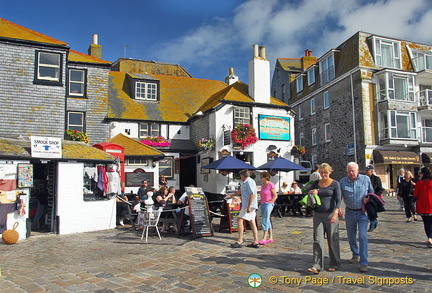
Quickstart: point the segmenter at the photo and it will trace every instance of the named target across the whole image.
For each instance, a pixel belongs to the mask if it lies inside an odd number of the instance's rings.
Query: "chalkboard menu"
[[[209,214],[208,203],[207,198],[201,188],[193,187],[186,187],[186,191],[188,195],[188,199],[191,225],[193,233],[194,239],[198,236],[213,236],[213,228],[211,223],[209,219]]]
[[[154,186],[153,179],[154,172],[144,173],[130,172],[126,172],[125,175],[125,185],[129,187],[136,186],[141,186],[143,180],[147,180],[149,186]]]
[[[241,208],[241,203],[239,202],[233,202],[232,200],[228,200],[227,204],[228,210],[229,231],[231,233],[235,231],[238,231],[238,223],[237,219],[239,215]]]

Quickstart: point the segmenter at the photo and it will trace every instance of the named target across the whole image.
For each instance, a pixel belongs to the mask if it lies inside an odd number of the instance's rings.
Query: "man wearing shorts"
[[[258,233],[255,218],[256,220],[256,212],[258,208],[257,193],[256,184],[254,180],[249,177],[249,171],[245,169],[239,172],[239,174],[243,183],[240,190],[233,194],[233,196],[241,195],[241,209],[237,220],[238,222],[238,229],[239,233],[237,242],[236,242],[230,246],[234,248],[239,248],[243,246],[244,221],[249,221],[250,226],[252,230],[254,241],[250,244],[247,245],[248,247],[259,248],[258,237]]]

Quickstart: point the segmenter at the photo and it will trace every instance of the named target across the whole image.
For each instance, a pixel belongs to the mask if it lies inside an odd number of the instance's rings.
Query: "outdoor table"
[[[292,212],[295,217],[298,213],[301,217],[303,214],[301,209],[301,205],[299,202],[304,195],[300,194],[279,194],[275,204],[274,210],[280,218],[281,217],[286,215],[290,212]]]
[[[175,225],[176,229],[179,229],[180,222],[180,218],[177,212],[178,205],[176,204],[169,203],[165,205],[159,220],[159,223],[172,223]]]

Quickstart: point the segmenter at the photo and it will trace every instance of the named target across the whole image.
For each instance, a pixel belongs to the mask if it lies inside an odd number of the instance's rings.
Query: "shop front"
[[[55,138],[46,138],[39,140],[0,138],[0,212],[0,223],[4,223],[3,230],[10,229],[17,223],[20,240],[36,234],[30,232],[67,234],[115,228],[116,224],[115,194],[121,193],[120,182],[116,158],[107,153],[81,142],[68,141]],[[44,153],[44,149],[50,149],[50,141],[57,151]],[[38,154],[34,149],[47,142]]]

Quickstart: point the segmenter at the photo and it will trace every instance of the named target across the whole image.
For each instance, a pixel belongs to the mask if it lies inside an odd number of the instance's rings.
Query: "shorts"
[[[258,209],[252,208],[251,207],[251,211],[248,213],[247,214],[246,209],[241,209],[238,217],[248,221],[255,220],[256,216],[256,210]]]

